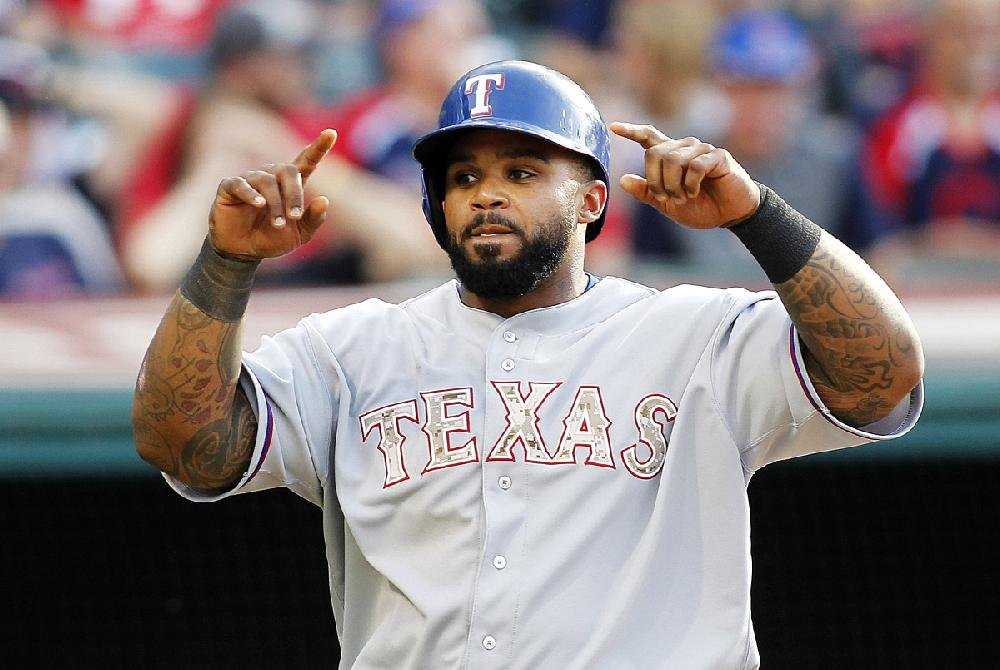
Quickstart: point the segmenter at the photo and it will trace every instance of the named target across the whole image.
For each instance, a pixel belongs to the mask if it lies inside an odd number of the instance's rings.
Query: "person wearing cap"
[[[241,493],[285,486],[321,509],[342,668],[582,668],[757,669],[760,663],[750,615],[749,479],[757,469],[777,460],[896,437],[915,424],[922,402],[922,355],[918,336],[897,297],[861,259],[750,176],[727,151],[693,138],[674,140],[653,127],[612,122],[610,131],[644,148],[644,170],[623,177],[612,195],[609,129],[591,98],[570,78],[534,62],[502,61],[482,65],[459,77],[442,103],[437,127],[416,142],[426,221],[455,270],[455,278],[397,305],[374,299],[309,316],[243,356],[238,336],[260,260],[288,253],[310,238],[338,204],[303,191],[338,137],[328,128],[290,162],[263,166],[223,180],[216,191],[201,252],[169,305],[139,372],[132,412],[138,451],[182,497],[211,502]],[[634,198],[694,230],[728,229],[758,262],[775,289],[765,292],[680,285],[662,291],[585,271],[586,245],[601,235],[609,196]]]
[[[818,52],[804,27],[789,14],[775,10],[761,9],[734,13],[717,24],[703,54],[708,86],[718,94],[702,97],[702,105],[693,112],[704,119],[695,124],[697,134],[730,151],[755,179],[768,184],[813,221],[852,246],[850,197],[856,142],[855,132],[848,124],[817,109],[814,84],[821,64]],[[681,261],[705,277],[736,278],[752,277],[755,270],[738,242],[723,234],[697,235],[678,227],[663,227],[655,214],[644,208],[635,212],[634,243],[637,258],[654,262],[657,258]],[[691,131],[678,128],[680,135]]]
[[[436,126],[439,103],[457,76],[481,60],[492,60],[509,56],[512,47],[490,33],[485,10],[480,0],[380,0],[371,31],[371,39],[381,66],[381,80],[378,85],[355,93],[336,105],[327,119],[329,125],[338,129],[342,137],[333,150],[356,165],[415,191],[419,190],[420,168],[411,155],[411,148],[415,140]]]

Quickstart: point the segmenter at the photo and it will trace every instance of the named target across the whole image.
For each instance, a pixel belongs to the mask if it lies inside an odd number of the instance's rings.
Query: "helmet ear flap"
[[[422,206],[424,215],[431,227],[437,242],[443,249],[447,249],[447,231],[442,203],[444,195],[442,167],[439,163],[426,165],[422,169],[423,173],[422,184]]]

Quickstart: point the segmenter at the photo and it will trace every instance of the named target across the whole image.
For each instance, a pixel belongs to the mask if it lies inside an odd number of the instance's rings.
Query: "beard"
[[[498,212],[491,211],[478,214],[472,222],[459,234],[449,234],[445,250],[458,279],[465,289],[480,297],[490,299],[508,299],[522,296],[530,292],[555,273],[562,261],[569,246],[575,223],[572,217],[565,214],[557,215],[544,225],[539,226],[537,234],[529,238],[521,228]],[[499,244],[477,244],[478,261],[473,259],[462,244],[476,227],[485,224],[507,226],[522,242],[520,251],[510,258],[498,259],[501,249]]]

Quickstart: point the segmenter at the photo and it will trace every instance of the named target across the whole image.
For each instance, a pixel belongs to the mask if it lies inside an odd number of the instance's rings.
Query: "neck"
[[[460,285],[460,295],[463,303],[471,307],[494,313],[504,318],[509,318],[517,314],[535,309],[553,306],[569,301],[579,296],[586,290],[588,279],[581,262],[563,272],[557,272],[534,289],[526,294],[512,298],[486,298],[473,293]]]

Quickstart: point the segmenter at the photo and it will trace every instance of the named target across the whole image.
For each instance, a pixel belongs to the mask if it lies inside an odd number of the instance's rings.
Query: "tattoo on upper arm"
[[[241,337],[239,323],[227,323],[212,319],[183,298],[177,297],[168,311],[144,362],[136,390],[135,438],[143,456],[162,471],[199,488],[218,489],[233,484],[246,469],[253,450],[257,420],[249,401],[238,386],[241,361],[240,353]],[[169,437],[176,434],[179,425],[197,429],[182,446]]]
[[[896,385],[899,371],[908,364],[914,347],[909,331],[897,317],[900,309],[892,293],[859,257],[843,248],[832,251],[827,245],[830,238],[825,236],[810,261],[792,278],[776,287],[806,347],[806,367],[819,395],[837,417],[855,425],[864,425],[884,416],[893,408],[890,390]]]

